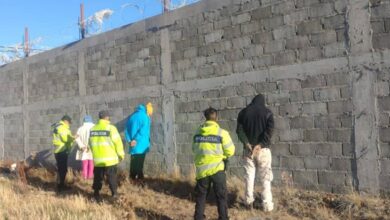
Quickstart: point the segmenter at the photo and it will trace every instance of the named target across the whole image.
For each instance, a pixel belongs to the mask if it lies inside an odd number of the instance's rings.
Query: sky
[[[0,46],[9,46],[22,43],[25,27],[29,28],[30,41],[35,42],[34,48],[48,49],[57,47],[74,41],[79,39],[78,21],[80,10],[80,3],[84,3],[86,18],[101,10],[108,9],[112,10],[113,14],[103,23],[101,31],[106,31],[162,13],[162,5],[160,0],[0,0]],[[194,0],[172,0],[173,5],[179,5],[184,2],[190,3]]]

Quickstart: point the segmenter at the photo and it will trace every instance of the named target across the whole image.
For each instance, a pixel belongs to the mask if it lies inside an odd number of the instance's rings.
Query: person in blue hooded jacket
[[[131,155],[130,170],[130,178],[133,180],[141,180],[144,178],[143,169],[145,157],[149,151],[150,147],[150,128],[151,122],[150,117],[153,112],[153,108],[151,103],[144,105],[142,104],[136,107],[135,111],[129,118],[126,125],[125,130],[125,139],[129,146],[129,150]]]

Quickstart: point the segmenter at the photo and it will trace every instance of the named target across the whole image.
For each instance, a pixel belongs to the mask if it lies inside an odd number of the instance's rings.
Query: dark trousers
[[[117,165],[113,165],[115,166],[103,167],[95,167],[94,170],[94,177],[92,189],[93,187],[95,194],[99,194],[100,189],[101,190],[103,183],[104,177],[107,176],[109,187],[111,191],[112,195],[118,194],[117,193]]]
[[[130,178],[134,180],[135,179],[143,179],[144,177],[143,169],[144,165],[145,158],[146,154],[133,154],[135,155],[131,155],[130,172]]]
[[[195,192],[196,202],[194,220],[202,220],[205,218],[204,213],[206,201],[207,194],[212,184],[216,196],[218,212],[219,216],[219,220],[227,220],[228,218],[227,196],[226,177],[225,172],[221,171],[213,175],[198,180],[195,188]]]
[[[58,188],[61,188],[65,186],[65,180],[67,172],[67,163],[68,155],[66,151],[62,151],[64,152],[56,153],[55,156],[55,160],[56,158],[58,177],[57,175],[58,184]]]

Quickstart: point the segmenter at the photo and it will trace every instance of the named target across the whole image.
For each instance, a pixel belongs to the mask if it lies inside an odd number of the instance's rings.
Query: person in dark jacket
[[[265,105],[265,100],[263,95],[259,93],[248,106],[239,112],[237,123],[237,130],[236,130],[239,140],[243,143],[244,147],[245,165],[244,164],[245,172],[245,180],[246,184],[245,201],[249,207],[253,207],[254,197],[253,193],[256,171],[256,167],[261,175],[259,179],[262,185],[262,193],[263,207],[264,211],[272,211],[274,207],[272,200],[271,183],[273,179],[273,175],[271,166],[272,158],[271,152],[269,148],[274,126],[273,114]]]

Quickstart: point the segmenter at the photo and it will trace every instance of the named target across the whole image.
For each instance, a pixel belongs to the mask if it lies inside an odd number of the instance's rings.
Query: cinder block
[[[289,51],[285,51],[281,53],[275,54],[274,57],[274,61],[275,65],[283,65],[292,64],[296,62],[296,55],[295,51],[291,51],[291,50]]]
[[[225,87],[220,90],[220,96],[223,97],[229,97],[236,96],[237,94],[236,87],[232,86],[228,86],[230,87]]]
[[[301,130],[295,129],[290,129],[292,130],[288,130],[282,131],[280,133],[280,140],[281,142],[298,141],[302,140],[302,134]]]
[[[274,63],[274,56],[272,55],[264,55],[262,56],[253,58],[252,62],[255,69],[261,69],[265,67],[272,66]]]
[[[289,39],[294,37],[295,35],[296,37],[296,31],[294,26],[290,25],[287,26],[285,25],[273,30],[273,36],[275,40],[285,39]]]
[[[263,47],[260,45],[253,45],[249,48],[244,49],[244,57],[247,58],[255,57],[260,56],[263,54]]]
[[[331,166],[331,170],[338,171],[342,171],[351,172],[352,168],[352,160],[354,159],[342,158],[332,158]]]
[[[371,21],[371,24],[372,30],[374,34],[378,34],[386,32],[385,26],[385,22],[384,20],[381,20],[377,21]]]
[[[343,148],[341,143],[317,143],[316,146],[316,155],[323,156],[330,156],[328,157],[335,156],[345,156],[342,151],[343,151]]]
[[[241,30],[240,26],[228,26],[223,29],[224,31],[224,39],[231,40],[233,39],[241,36]]]
[[[325,142],[327,140],[328,136],[327,132],[326,130],[318,129],[312,129],[308,130],[304,130],[303,135],[304,133],[304,141],[309,142]]]
[[[233,63],[233,71],[236,73],[242,73],[247,72],[253,70],[253,66],[251,60],[240,60],[242,61],[237,61]]]
[[[380,113],[379,116],[379,126],[382,127],[389,127],[390,123],[390,121],[389,114],[387,113]]]
[[[306,114],[327,114],[327,108],[326,103],[304,103],[303,106],[303,113]]]
[[[346,54],[346,46],[345,42],[336,42],[338,43],[329,44],[325,46],[324,47],[324,56],[327,57],[332,57],[341,56]]]
[[[231,26],[232,24],[231,18],[229,17],[230,18],[226,18],[216,21],[214,21],[214,27],[216,30]]]
[[[311,155],[314,156],[316,152],[316,146],[312,144],[302,143],[297,144],[293,143],[295,144],[291,144],[290,149],[290,153],[291,151],[292,155],[299,156],[307,156]]]
[[[287,103],[287,104],[280,105],[279,109],[281,117],[282,116],[295,116],[299,115],[302,112],[301,107],[302,109],[302,105],[298,103],[294,103],[294,104]]]
[[[290,170],[300,169],[304,169],[304,163],[303,158],[299,157],[281,157],[281,167],[286,168]]]
[[[289,144],[277,143],[278,144],[273,144],[270,146],[271,152],[272,150],[272,155],[277,156],[287,156],[291,155],[290,149],[289,148]]]
[[[280,15],[281,16],[273,16],[273,17],[261,20],[261,23],[264,29],[268,31],[273,30],[278,27],[282,26],[284,23],[284,17]]]
[[[352,111],[353,107],[352,102],[348,100],[349,101],[340,101],[328,102],[328,107],[329,113],[347,113]]]
[[[274,82],[260,82],[255,84],[256,85],[256,89],[257,93],[260,93],[273,92],[277,90],[277,84]]]
[[[335,8],[336,12],[342,14],[340,13],[345,13],[347,9],[347,2],[344,0],[339,0],[335,1]]]
[[[288,119],[280,117],[274,117],[275,130],[276,129],[282,130],[286,130],[290,129],[289,123]]]
[[[241,31],[243,35],[244,33],[244,35],[252,33],[257,32],[260,30],[261,30],[261,26],[259,22],[257,21],[253,21],[248,23],[242,24],[241,25]]]
[[[296,36],[296,37],[289,39],[286,42],[286,48],[289,49],[301,49],[307,47],[309,45],[309,41],[307,36]]]
[[[326,157],[305,157],[304,160],[305,168],[311,170],[325,170],[329,169],[330,165],[330,162],[328,158]]]
[[[390,128],[380,128],[379,131],[379,137],[380,141],[385,142],[390,142]]]
[[[341,122],[337,116],[331,115],[327,115],[329,116],[316,116],[314,119],[314,124],[315,128],[340,128],[341,126]]]
[[[322,56],[322,52],[321,48],[317,47],[313,47],[309,48],[299,49],[299,53],[298,56],[301,61],[308,61],[317,60],[321,58]]]
[[[340,89],[336,87],[337,88],[328,88],[318,89],[314,90],[314,100],[317,101],[321,101],[336,100],[340,98]]]
[[[328,86],[343,85],[349,85],[350,81],[350,78],[348,73],[337,73],[335,74],[331,74],[324,76],[326,77],[326,81]]]
[[[322,87],[326,85],[326,81],[323,75],[319,75],[317,76],[309,76],[307,79],[303,80],[301,84],[302,88],[311,88]]]
[[[267,6],[269,7],[265,7],[259,8],[251,12],[251,15],[252,19],[258,20],[262,20],[263,19],[272,17],[272,10],[271,6]]]
[[[322,33],[318,34],[316,34],[311,36],[311,45],[316,46],[321,46],[332,43],[337,42],[337,36],[336,31],[332,30]]]
[[[275,15],[283,15],[292,11],[295,9],[295,5],[293,1],[286,1],[288,2],[284,2],[277,4],[273,5],[272,8],[272,13]]]
[[[352,134],[352,130],[350,129],[330,129],[332,130],[328,130],[328,141],[334,142],[338,142],[349,143],[351,142]]]
[[[293,179],[294,183],[302,185],[317,185],[318,183],[318,179],[317,172],[315,171],[308,171],[304,170],[306,171],[293,171]]]
[[[232,23],[233,25],[237,25],[242,23],[249,22],[251,19],[251,15],[248,13],[242,13],[244,14],[240,14],[236,16],[234,16],[230,19],[232,19]]]
[[[256,95],[256,91],[254,86],[249,84],[241,84],[241,85],[237,87],[237,95],[242,97],[245,96],[252,96]]]
[[[253,43],[258,44],[265,44],[272,41],[273,39],[273,33],[269,31],[270,32],[261,32],[254,35],[253,39]]]
[[[377,82],[376,85],[376,95],[379,96],[389,96],[390,94],[390,86],[389,82],[385,82],[381,81],[382,82]]]
[[[227,61],[238,61],[242,60],[244,56],[243,51],[244,50],[238,49],[240,50],[235,50],[227,51],[225,55],[226,62]]]
[[[304,8],[304,9],[295,10],[295,11],[289,14],[285,14],[284,17],[284,23],[290,25],[294,25],[298,23],[303,21],[308,20],[309,16],[309,10],[308,8]]]
[[[311,6],[317,4],[321,3],[320,2],[320,0],[297,0],[296,3],[296,7],[298,8]]]
[[[333,30],[337,29],[341,29],[345,27],[345,19],[346,19],[344,14],[338,14],[340,15],[330,16],[332,17],[327,17],[323,19],[323,24],[325,29],[329,29]]]
[[[240,49],[249,47],[251,44],[251,39],[247,36],[239,38],[237,38],[232,40],[233,48],[234,49]]]
[[[318,172],[319,178],[319,184],[330,185],[336,185],[341,186],[346,184],[346,174],[341,172],[334,172],[324,171],[320,171]]]
[[[390,191],[388,187],[390,184],[390,175],[380,175],[379,178],[379,185],[382,190],[386,192],[389,192]]]
[[[286,48],[285,47],[284,41],[271,41],[267,43],[264,47],[264,53],[273,53],[282,51]]]
[[[312,117],[308,117],[298,116],[300,117],[295,117],[290,119],[290,127],[293,129],[308,129],[313,128],[314,124],[313,122],[313,118]]]
[[[216,42],[221,40],[223,35],[223,30],[219,30],[215,31],[206,35],[205,36],[205,40],[206,44],[213,43],[211,42]]]
[[[319,20],[310,20],[312,21],[301,22],[298,26],[298,33],[299,35],[303,35],[316,34],[321,32],[322,30],[322,26]]]
[[[290,91],[290,102],[300,102],[313,101],[313,91],[309,89],[303,89],[295,91]]]
[[[389,111],[390,109],[390,96],[385,96],[387,97],[380,97],[378,98],[379,110],[382,111]]]

